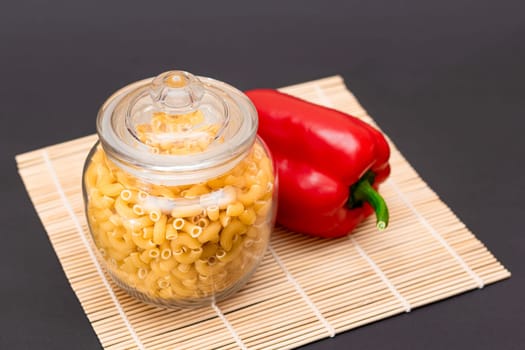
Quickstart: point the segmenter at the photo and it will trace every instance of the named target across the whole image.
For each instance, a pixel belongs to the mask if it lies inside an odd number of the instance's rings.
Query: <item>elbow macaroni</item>
[[[223,293],[227,293],[239,283],[243,283],[262,259],[268,243],[273,217],[274,179],[272,163],[261,144],[257,141],[248,156],[228,172],[205,183],[185,186],[159,186],[143,182],[119,169],[108,159],[100,146],[94,152],[84,176],[84,184],[87,196],[87,216],[94,241],[110,273],[120,286],[141,299],[166,304],[188,301],[209,300]],[[195,152],[207,147],[208,137],[196,143],[156,144],[153,136],[156,131],[180,127],[181,123],[192,123],[201,119],[198,113],[185,116],[176,122],[167,115],[156,114],[151,125],[138,126],[137,131],[145,143],[157,149],[160,153],[175,154],[185,154]],[[222,196],[214,203],[208,202],[218,190]],[[202,133],[214,136],[217,131],[209,127]],[[187,199],[189,205],[180,205]]]

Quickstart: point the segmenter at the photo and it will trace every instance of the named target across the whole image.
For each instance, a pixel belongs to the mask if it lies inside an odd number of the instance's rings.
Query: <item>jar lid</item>
[[[179,185],[202,182],[218,176],[234,167],[250,149],[255,139],[258,124],[257,113],[252,103],[242,92],[227,84],[210,78],[198,77],[183,71],[168,71],[152,79],[148,79],[126,86],[109,98],[99,111],[97,122],[97,131],[104,150],[116,165],[136,176],[152,183],[164,185]]]

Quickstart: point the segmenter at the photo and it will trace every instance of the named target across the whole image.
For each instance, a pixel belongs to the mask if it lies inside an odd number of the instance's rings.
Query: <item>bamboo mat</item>
[[[133,299],[117,288],[98,264],[95,255],[90,251],[81,193],[81,170],[88,151],[97,139],[94,135],[16,156],[19,171],[69,281],[103,346],[109,349],[222,349],[245,348],[254,349],[291,348],[323,338],[427,304],[507,278],[511,275],[426,184],[392,144],[392,175],[380,189],[390,207],[391,223],[385,233],[376,232],[373,217],[365,222],[350,236],[334,240],[324,240],[291,233],[279,227],[275,230],[264,261],[248,284],[232,298],[211,307],[194,310],[167,310],[144,304]],[[341,77],[335,76],[281,89],[291,94],[356,115],[368,122],[374,123],[352,94],[347,90]]]

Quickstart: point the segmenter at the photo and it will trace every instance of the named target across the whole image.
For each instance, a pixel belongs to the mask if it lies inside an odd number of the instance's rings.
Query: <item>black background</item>
[[[63,273],[54,252],[16,172],[15,154],[94,133],[97,109],[110,94],[123,85],[171,69],[182,69],[223,80],[241,89],[284,86],[340,73],[360,101],[434,190],[513,273],[511,279],[342,334],[304,347],[308,349],[340,348],[369,349],[522,349],[525,345],[524,229],[525,108],[525,7],[522,1],[354,1],[150,1],[2,1],[0,5],[0,100],[2,167],[0,186],[2,196],[0,262],[0,348],[93,349],[101,347]]]

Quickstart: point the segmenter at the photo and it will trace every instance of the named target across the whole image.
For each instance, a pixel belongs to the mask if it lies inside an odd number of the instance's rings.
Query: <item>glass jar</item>
[[[100,109],[97,120],[98,142],[88,155],[83,174],[83,193],[90,232],[104,266],[116,284],[138,299],[154,304],[170,307],[202,306],[223,299],[243,286],[258,266],[266,250],[276,214],[276,181],[274,165],[268,150],[256,134],[258,122],[256,110],[248,98],[241,92],[228,84],[205,77],[196,77],[184,71],[170,71],[156,77],[128,85],[111,96]]]

